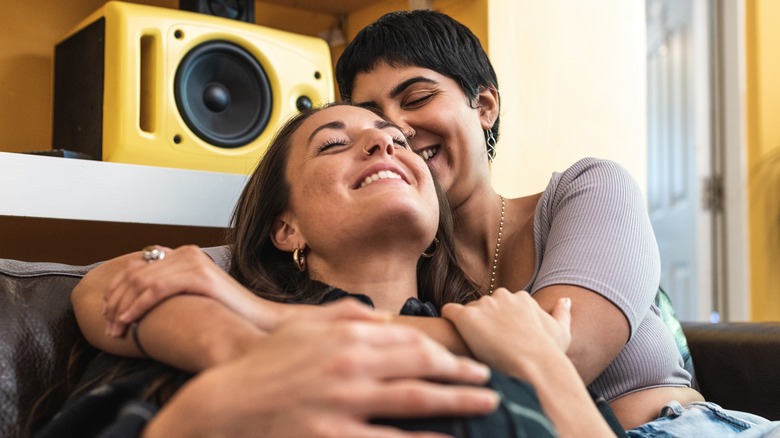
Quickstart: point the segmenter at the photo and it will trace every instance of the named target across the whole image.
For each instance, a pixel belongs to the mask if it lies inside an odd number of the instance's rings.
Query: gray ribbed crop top
[[[532,294],[544,287],[559,284],[574,285],[589,289],[605,297],[622,310],[630,324],[631,337],[618,356],[589,387],[610,401],[640,389],[663,386],[690,386],[691,377],[683,367],[683,363],[671,333],[661,319],[654,301],[660,278],[660,259],[655,238],[640,189],[628,172],[616,163],[592,158],[579,161],[562,173],[554,173],[536,208],[534,225],[536,264],[533,277],[525,289]]]

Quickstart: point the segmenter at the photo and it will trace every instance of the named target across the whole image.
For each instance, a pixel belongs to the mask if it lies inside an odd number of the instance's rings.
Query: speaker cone
[[[268,123],[272,106],[271,88],[266,74],[259,62],[247,51],[236,44],[224,41],[210,41],[194,47],[184,58],[177,69],[174,86],[174,93],[179,112],[188,127],[200,138],[207,143],[224,148],[234,148],[243,146],[255,140],[263,131]]]

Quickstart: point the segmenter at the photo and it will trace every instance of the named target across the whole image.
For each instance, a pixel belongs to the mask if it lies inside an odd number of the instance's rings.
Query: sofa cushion
[[[82,338],[75,320],[70,301],[70,293],[74,286],[91,266],[74,266],[50,263],[35,263],[0,259],[0,413],[0,436],[21,436],[28,416],[37,400],[50,389],[66,380],[68,361],[72,346]]]

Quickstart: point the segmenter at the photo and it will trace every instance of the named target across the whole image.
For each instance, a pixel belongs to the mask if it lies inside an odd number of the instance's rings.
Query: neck
[[[417,278],[416,273],[417,257],[393,257],[393,255],[361,252],[354,257],[330,257],[326,260],[336,260],[336,263],[329,263],[322,259],[312,258],[309,268],[313,278],[351,293],[359,293],[369,296],[377,309],[398,313],[408,298],[417,297]]]
[[[499,195],[489,187],[481,191],[476,191],[471,194],[453,210],[455,217],[456,228],[455,232],[456,248],[458,255],[465,265],[465,270],[482,284],[485,280],[483,271],[490,269],[492,266],[501,211],[501,201]]]

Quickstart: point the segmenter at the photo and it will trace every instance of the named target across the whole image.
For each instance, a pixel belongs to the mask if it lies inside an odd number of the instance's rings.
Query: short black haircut
[[[471,102],[476,98],[482,86],[498,89],[498,80],[492,65],[479,40],[468,27],[445,14],[429,10],[391,11],[361,30],[345,49],[336,64],[335,73],[342,100],[350,101],[357,74],[369,72],[382,62],[392,66],[417,66],[435,71],[456,81]],[[498,138],[499,117],[491,128],[496,139]]]

